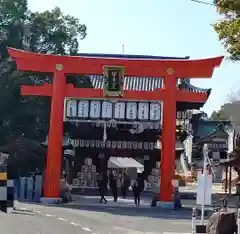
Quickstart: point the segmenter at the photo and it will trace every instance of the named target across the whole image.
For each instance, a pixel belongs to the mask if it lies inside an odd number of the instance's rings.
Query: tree
[[[30,29],[31,34],[30,37],[30,50],[35,52],[44,53],[49,53],[63,55],[77,55],[79,48],[79,39],[84,39],[86,35],[86,27],[84,24],[80,24],[79,19],[68,15],[64,16],[60,9],[57,7],[51,11],[46,11],[41,13],[35,12],[29,14],[27,25]]]
[[[29,84],[33,85],[42,84],[46,82],[51,83],[51,74],[18,72],[15,68],[14,62],[9,61],[6,46],[22,49],[28,48],[30,51],[49,54],[70,55],[78,55],[79,41],[85,38],[86,34],[86,26],[80,23],[79,19],[68,15],[64,15],[58,7],[55,8],[51,11],[46,11],[41,13],[37,12],[30,12],[27,7],[27,0],[0,0],[0,54],[0,107],[1,111],[0,120],[0,144],[6,144],[9,138],[13,136],[17,137],[24,133],[26,137],[42,141],[46,136],[48,132],[49,114],[50,102],[49,98],[39,97],[20,97],[20,84]],[[91,82],[87,76],[67,76],[67,82],[72,83],[78,87],[91,87]]]
[[[52,11],[38,12],[31,12],[27,6],[27,0],[0,0],[0,108],[1,112],[0,117],[0,145],[7,145],[13,139],[17,139],[24,133],[25,138],[39,141],[43,141],[48,133],[50,106],[50,99],[45,97],[22,97],[20,94],[20,84],[39,85],[52,82],[52,74],[24,72],[16,71],[15,64],[8,56],[7,46],[19,49],[27,49],[34,52],[50,54],[67,55],[77,55],[79,48],[79,42],[86,37],[86,26],[80,23],[79,19],[68,15],[64,15],[58,7],[54,8]],[[31,165],[21,164],[26,158],[26,154],[28,154],[27,162],[31,164],[30,156],[36,161],[36,156],[27,148],[29,144],[25,144],[25,149],[18,150],[9,157],[12,166],[16,163],[17,167],[22,169],[31,168]],[[92,87],[88,76],[67,76],[67,83],[71,83],[78,87]]]
[[[217,33],[218,33],[219,39],[219,40],[223,42],[223,44],[227,51],[230,55],[230,58],[234,61],[239,61],[240,59],[240,1],[238,0],[214,0],[214,2],[217,6],[217,8],[220,14],[224,16],[224,18],[214,24],[214,28]]]
[[[235,124],[235,128],[238,124],[240,127],[240,115],[239,111],[240,107],[240,91],[235,91],[237,92],[231,92],[228,96],[228,101],[223,105],[221,107],[218,111],[213,111],[212,115],[211,115],[210,119],[215,120],[230,120]]]
[[[222,107],[217,111],[213,111],[210,117],[210,120],[228,120],[229,118],[229,117],[225,111],[224,110],[224,106],[220,106]]]

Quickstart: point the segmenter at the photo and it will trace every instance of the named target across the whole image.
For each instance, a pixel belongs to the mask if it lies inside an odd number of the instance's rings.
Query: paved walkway
[[[74,195],[73,198],[74,201],[69,204],[75,205],[73,204],[80,205],[89,205],[93,206],[100,205],[102,206],[103,205],[107,207],[135,207],[134,201],[133,198],[128,198],[124,199],[119,197],[117,202],[114,202],[112,197],[110,196],[106,196],[107,202],[108,200],[107,204],[101,204],[99,201],[100,197],[98,196],[90,196],[78,195]],[[141,207],[149,208],[151,205],[151,198],[149,197],[142,197],[141,200]]]
[[[172,234],[184,234],[191,233],[191,219],[185,219],[181,217],[175,218],[164,214],[160,217],[152,214],[147,214],[137,207],[134,207],[133,211],[127,214],[120,210],[113,211],[115,210],[98,209],[100,210],[77,209],[49,206],[19,203],[17,204],[18,211],[13,214],[8,214],[8,222],[6,226],[6,220],[3,221],[0,213],[0,225],[6,234],[28,234],[33,233],[50,234],[57,233],[64,234],[68,233],[95,234]]]
[[[222,184],[220,183],[213,183],[212,188],[213,195],[214,194],[224,194],[225,192],[223,188],[222,189]],[[195,193],[197,188],[197,184],[195,183],[192,184],[186,187],[180,187],[180,191],[183,192],[193,192]],[[236,189],[234,186],[232,189],[232,194],[236,193]]]
[[[78,195],[74,195],[73,198],[74,201],[67,204],[67,205],[76,206],[91,206],[98,207],[119,208],[126,208],[135,207],[134,201],[133,198],[128,198],[124,199],[120,197],[119,197],[117,202],[114,202],[112,197],[110,196],[106,196],[107,202],[108,200],[107,204],[101,204],[99,200],[101,198],[98,196],[90,196]],[[146,209],[151,209],[151,197],[143,197],[145,196],[141,197],[140,207]],[[182,202],[183,208],[190,209],[192,209],[195,205],[195,200],[183,200]],[[156,207],[159,208],[161,207]]]
[[[101,198],[98,196],[91,196],[77,195],[73,195],[73,202],[68,203],[65,205],[70,206],[87,206],[111,208],[128,208],[135,207],[134,201],[131,197],[124,199],[120,197],[119,197],[117,202],[114,202],[112,197],[110,196],[106,196],[107,201],[108,200],[107,204],[101,204],[99,200]],[[189,199],[189,200],[184,199],[183,201],[182,199],[182,205],[185,210],[192,210],[193,207],[196,206],[196,200]],[[151,197],[147,196],[142,196],[141,199],[141,203],[140,207],[146,209],[151,209]],[[236,203],[234,199],[228,199],[229,203],[229,207],[234,208]],[[208,207],[205,208],[209,210],[213,210],[212,206]],[[219,200],[219,198],[217,202],[216,200],[216,205],[218,206],[220,205]],[[159,207],[157,206],[157,208],[161,208]]]

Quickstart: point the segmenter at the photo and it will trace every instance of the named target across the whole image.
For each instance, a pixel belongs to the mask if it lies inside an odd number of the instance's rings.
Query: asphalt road
[[[30,204],[16,203],[16,211],[10,211],[8,214],[0,213],[0,217],[1,233],[8,234],[66,234],[70,233],[91,234],[141,234],[145,233],[150,234],[191,233],[191,219],[181,219],[181,213],[178,217],[170,212],[168,213],[156,216],[154,215],[149,216],[143,209],[137,207],[129,209],[129,213],[125,208],[119,208],[103,207],[99,207],[96,209],[86,207],[74,209],[61,207],[47,206]],[[124,209],[124,214],[122,211]]]

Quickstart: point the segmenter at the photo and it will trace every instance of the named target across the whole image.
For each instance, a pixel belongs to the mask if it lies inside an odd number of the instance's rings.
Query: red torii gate
[[[162,142],[161,175],[160,201],[167,202],[172,202],[172,180],[174,175],[175,163],[175,147],[176,115],[176,102],[205,102],[208,98],[206,93],[200,93],[190,92],[176,88],[176,78],[211,78],[215,67],[220,66],[223,57],[219,57],[199,60],[165,60],[133,59],[99,58],[47,55],[28,52],[9,48],[9,54],[16,62],[18,69],[22,71],[45,72],[54,73],[53,84],[45,84],[41,86],[21,86],[21,95],[47,96],[52,97],[47,161],[44,186],[44,196],[48,198],[58,198],[60,193],[60,173],[62,154],[62,145],[63,127],[64,97],[85,98],[89,99],[96,98],[107,98],[104,94],[104,89],[82,88],[76,88],[71,84],[66,84],[65,74],[71,74],[96,75],[103,74],[104,66],[120,66],[124,67],[126,76],[164,78],[164,88],[153,91],[135,91],[125,90],[123,97],[110,97],[112,98],[128,100],[150,100],[163,101],[163,125]]]

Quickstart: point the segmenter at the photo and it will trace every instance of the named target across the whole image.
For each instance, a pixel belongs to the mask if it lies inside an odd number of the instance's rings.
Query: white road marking
[[[75,226],[79,226],[80,225],[74,222],[70,222],[70,224]]]
[[[108,210],[117,210],[117,208],[109,207],[105,208]]]
[[[54,217],[54,215],[49,214],[45,214],[45,216],[50,217]]]
[[[89,232],[93,231],[92,230],[88,228],[82,228],[82,230]]]
[[[42,213],[39,211],[34,211],[35,213],[40,214]]]
[[[58,218],[58,220],[63,221],[65,221],[66,223],[67,220],[63,218]]]
[[[186,222],[182,221],[178,221],[174,220],[175,221],[171,221],[171,224],[178,224],[185,225],[189,225],[192,223],[190,222],[184,221]]]

